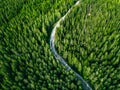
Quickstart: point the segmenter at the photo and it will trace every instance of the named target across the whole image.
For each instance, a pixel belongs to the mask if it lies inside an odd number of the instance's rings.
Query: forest
[[[75,70],[81,74],[84,78],[86,80],[92,85],[95,90],[119,90],[120,88],[120,61],[120,4],[114,1],[112,2],[108,0],[107,1],[99,0],[99,2],[92,0],[93,1],[83,2],[78,6],[74,8],[74,9],[61,24],[57,31],[56,38],[56,44],[55,44],[59,53],[69,64]],[[96,7],[100,6],[99,7],[99,8]]]
[[[67,71],[64,65],[61,64],[58,59],[56,59],[51,51],[50,46],[50,36],[53,29],[57,21],[79,0],[0,0],[0,90],[83,90],[82,86],[81,81],[77,78],[72,70]],[[72,9],[70,13],[65,19],[65,20],[60,23],[60,26],[57,31],[55,37],[55,45],[56,49],[61,56],[65,59],[69,66],[83,77],[85,81],[89,83],[93,90],[120,90],[120,29],[120,0],[80,0],[80,4]]]

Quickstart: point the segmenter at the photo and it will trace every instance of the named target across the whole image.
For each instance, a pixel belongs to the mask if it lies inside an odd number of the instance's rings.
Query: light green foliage
[[[77,89],[81,89],[81,83],[79,82],[71,71],[66,71],[65,67],[58,62],[54,57],[50,50],[49,43],[49,38],[53,27],[55,22],[63,15],[64,15],[69,8],[74,4],[76,0],[66,0],[68,1],[62,0],[3,0],[1,1],[0,2],[0,90],[31,90],[58,90],[65,89],[63,90]]]
[[[81,90],[81,83],[75,76],[72,71],[66,71],[65,67],[58,62],[54,57],[50,50],[49,43],[50,35],[54,25],[68,10],[72,5],[74,5],[77,0],[0,0],[0,90],[45,90]],[[119,0],[82,0],[79,6],[73,8],[72,12],[68,15],[64,22],[61,22],[61,26],[57,31],[55,45],[56,43],[56,48],[60,55],[63,56],[72,68],[76,71],[92,86],[93,90],[119,90],[120,86],[119,82],[120,72],[120,5]]]
[[[120,78],[118,77],[120,74],[120,7],[119,0],[112,0],[114,1],[108,0],[83,0],[85,1],[81,1],[80,5],[74,8],[72,11],[62,23],[61,21],[61,26],[58,30],[56,36],[56,42],[55,40],[57,50],[66,60],[72,68],[84,77],[84,79],[88,81],[95,90],[115,90],[120,88],[120,82],[119,84]]]

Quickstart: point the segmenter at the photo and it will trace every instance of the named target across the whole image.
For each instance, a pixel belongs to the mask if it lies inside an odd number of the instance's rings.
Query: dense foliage
[[[72,71],[66,71],[65,67],[60,64],[59,63],[54,57],[50,50],[49,44],[49,40],[50,34],[54,24],[61,16],[65,14],[70,7],[74,4],[76,0],[66,0],[68,1],[62,0],[1,0],[0,3],[0,89],[5,90],[26,90],[30,89],[37,90],[67,90],[74,89],[72,90],[81,89],[81,82],[77,80]]]
[[[49,41],[51,32],[56,22],[67,12],[70,7],[74,5],[77,0],[0,0],[0,90],[26,90],[30,89],[37,90],[81,90],[81,83],[75,76],[72,71],[66,71],[66,68],[62,65],[56,60],[51,52],[49,45]],[[82,75],[87,82],[89,82],[93,89],[98,90],[120,90],[120,78],[119,80],[120,74],[120,4],[119,0],[82,0],[79,6],[74,8],[65,20],[64,22],[61,22],[61,26],[58,30],[56,37],[56,47],[61,56],[63,56],[72,68],[77,71],[81,75]]]
[[[88,81],[95,90],[120,90],[120,5],[119,0],[112,0],[114,1],[108,0],[83,0],[85,1],[81,1],[80,5],[74,8],[72,11],[65,20],[66,21],[61,22],[61,26],[57,31],[56,37],[56,41],[55,41],[57,49],[60,55],[68,62],[70,66],[84,77],[84,79]]]

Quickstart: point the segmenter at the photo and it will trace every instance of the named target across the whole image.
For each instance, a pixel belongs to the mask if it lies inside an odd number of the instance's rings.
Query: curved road
[[[63,21],[64,21],[65,17],[71,12],[72,8],[78,5],[79,5],[80,1],[78,1],[74,4],[76,5],[73,5],[63,17],[60,17],[62,18],[58,21],[57,22],[54,27],[51,34],[50,41],[50,47],[56,59],[60,59],[59,60],[67,69],[68,70],[72,70],[77,77],[79,80],[80,78],[80,82],[81,80],[83,90],[92,90],[92,89],[87,82],[83,79],[81,75],[80,75],[71,68],[65,61],[57,52],[55,48],[54,42],[55,40],[55,34],[57,30],[57,29],[60,25],[60,22]]]

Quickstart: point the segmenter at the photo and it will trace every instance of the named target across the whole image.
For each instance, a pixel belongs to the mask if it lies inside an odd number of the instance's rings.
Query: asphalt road
[[[80,4],[80,1],[77,1],[68,11],[66,14],[57,21],[52,31],[50,39],[50,47],[56,59],[60,59],[59,60],[61,63],[62,64],[66,67],[67,70],[72,70],[78,79],[81,81],[83,90],[92,90],[92,89],[89,85],[83,78],[83,77],[72,69],[62,57],[62,56],[59,55],[56,50],[55,47],[54,43],[55,39],[55,34],[57,30],[58,27],[60,27],[60,22],[63,21],[64,21],[64,20],[69,13],[70,13],[73,8],[74,7],[75,7]]]

